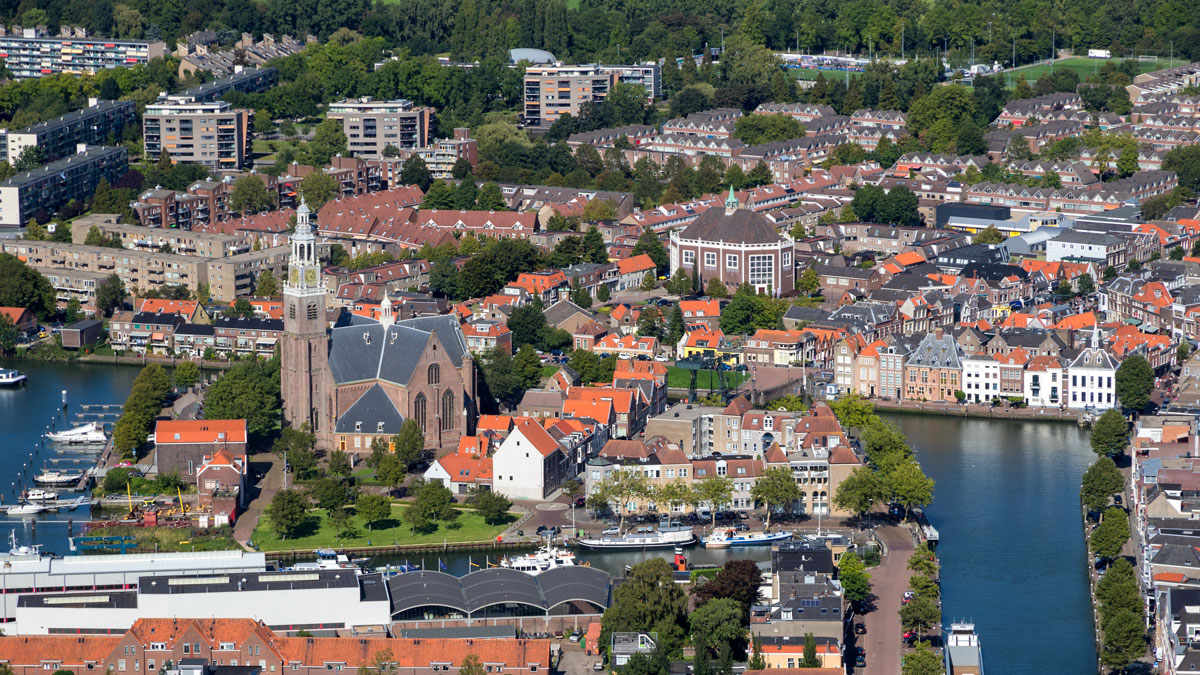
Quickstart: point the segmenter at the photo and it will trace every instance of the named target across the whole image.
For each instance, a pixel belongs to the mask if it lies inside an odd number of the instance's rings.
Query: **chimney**
[[[944,338],[944,332],[943,328],[939,327],[935,330],[934,336],[935,334],[935,339],[940,340]]]

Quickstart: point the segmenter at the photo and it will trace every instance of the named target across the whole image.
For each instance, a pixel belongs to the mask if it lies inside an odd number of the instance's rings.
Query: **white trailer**
[[[1111,59],[1111,50],[1103,49],[1088,49],[1088,58]]]

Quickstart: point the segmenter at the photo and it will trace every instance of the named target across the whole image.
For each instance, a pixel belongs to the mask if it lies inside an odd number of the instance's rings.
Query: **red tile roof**
[[[216,443],[220,442],[245,443],[247,439],[246,422],[243,418],[236,420],[161,420],[157,422],[155,432],[155,442],[159,445],[171,443]]]

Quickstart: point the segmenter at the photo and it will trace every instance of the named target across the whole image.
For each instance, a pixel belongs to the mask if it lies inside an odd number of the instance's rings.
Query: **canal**
[[[888,415],[907,435],[927,473],[937,481],[935,501],[928,512],[942,539],[944,620],[974,620],[982,641],[988,675],[1035,672],[1094,673],[1096,659],[1086,574],[1087,555],[1081,528],[1077,494],[1080,477],[1094,456],[1088,445],[1088,432],[1070,424],[1015,422],[933,416]],[[0,389],[0,499],[7,504],[30,482],[32,472],[50,464],[48,459],[60,456],[38,442],[52,419],[60,428],[74,422],[82,404],[123,403],[140,368],[130,366],[0,361],[0,367],[16,367],[30,376],[21,389]],[[20,543],[37,543],[61,555],[67,553],[67,514],[50,514],[22,518],[0,515],[0,538],[15,530]],[[461,575],[493,560],[477,554],[408,556],[408,562]],[[671,557],[671,551],[652,552],[584,553],[580,558],[614,574],[651,556]],[[734,558],[768,559],[767,549],[711,551],[691,547],[687,553],[693,564],[720,564]],[[69,411],[60,413],[61,390],[68,390]],[[373,560],[376,565],[405,561],[404,555]],[[87,516],[81,512],[72,515],[78,521]]]
[[[1096,672],[1096,654],[1086,567],[1088,563],[1078,499],[1080,477],[1095,456],[1089,446],[1089,432],[1072,424],[1019,422],[899,414],[884,416],[902,428],[926,473],[936,481],[934,504],[926,511],[940,535],[939,553],[942,566],[943,623],[966,619],[974,622],[983,647],[985,671],[990,675],[1033,673],[1083,674]]]

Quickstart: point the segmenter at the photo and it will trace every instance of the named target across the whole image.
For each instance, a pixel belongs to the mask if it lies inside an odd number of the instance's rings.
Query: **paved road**
[[[250,459],[250,468],[252,475],[265,474],[263,478],[253,482],[248,491],[251,501],[247,509],[237,520],[234,527],[234,539],[247,550],[252,550],[247,544],[251,537],[265,508],[269,505],[274,496],[282,487],[283,476],[282,459],[273,453],[267,452],[252,455]]]
[[[910,530],[905,526],[891,526],[877,529],[877,535],[887,549],[880,566],[871,570],[875,608],[860,620],[866,625],[867,635],[855,636],[857,642],[847,647],[848,654],[853,655],[855,646],[865,646],[867,665],[865,669],[856,669],[851,665],[846,671],[852,675],[895,675],[901,672],[901,627],[898,613],[903,592],[907,590],[912,572],[906,569],[908,560],[914,548]]]

